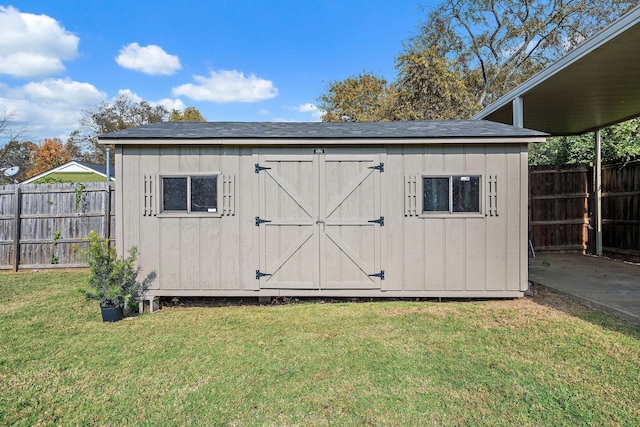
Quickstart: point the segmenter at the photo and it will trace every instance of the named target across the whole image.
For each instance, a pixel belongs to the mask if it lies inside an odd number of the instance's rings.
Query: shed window
[[[449,176],[447,177],[423,177],[423,212],[430,213],[480,213],[480,176]]]
[[[206,212],[213,213],[217,212],[217,175],[211,176],[162,177],[162,210],[165,212]]]

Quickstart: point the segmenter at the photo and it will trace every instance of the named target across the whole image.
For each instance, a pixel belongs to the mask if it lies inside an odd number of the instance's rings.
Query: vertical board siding
[[[155,270],[159,275],[154,288],[165,293],[181,293],[287,289],[381,289],[381,295],[386,291],[445,292],[450,293],[521,290],[524,267],[522,223],[526,224],[526,195],[520,195],[526,163],[526,144],[425,144],[387,147],[380,149],[328,149],[317,156],[309,149],[224,146],[124,146],[120,155],[123,194],[117,197],[117,202],[126,204],[127,217],[117,220],[126,246],[138,245],[144,274]],[[193,173],[217,173],[220,180],[219,208],[216,215],[163,214],[161,210],[161,176],[166,175],[188,175]],[[444,176],[481,174],[481,213],[473,215],[427,215],[422,212],[422,179],[424,175]],[[309,224],[317,228],[315,212],[328,224],[326,233],[309,233]],[[384,173],[368,168],[374,158],[385,163]],[[274,221],[255,227],[255,216]],[[368,275],[385,269],[385,281]],[[367,222],[385,216],[385,227]],[[255,174],[255,163],[272,168]],[[255,279],[256,270],[275,275]],[[365,177],[358,185],[353,183]]]
[[[106,221],[114,221],[113,201],[114,185],[106,182],[94,182],[96,183],[36,184],[19,185],[20,193],[19,204],[16,198],[16,185],[0,186],[0,269],[19,268],[65,268],[85,265],[80,253],[87,245],[85,239],[93,229],[103,238],[108,229],[110,239],[114,241],[114,227],[108,227]],[[19,231],[18,254],[15,250],[16,217],[19,223]],[[20,211],[16,212],[16,206],[20,206]],[[107,205],[109,198],[111,202]]]

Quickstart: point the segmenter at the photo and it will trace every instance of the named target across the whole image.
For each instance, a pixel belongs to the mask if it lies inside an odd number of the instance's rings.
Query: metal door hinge
[[[373,274],[369,274],[368,276],[373,277],[377,277],[381,279],[381,280],[385,280],[385,272],[386,271],[382,270],[378,273]]]
[[[272,168],[268,167],[260,166],[260,165],[256,163],[255,166],[255,173],[258,173],[263,170],[268,170]]]
[[[262,277],[268,276],[272,276],[272,274],[264,273],[263,274],[260,270],[256,270],[256,280],[258,280]]]
[[[384,216],[380,216],[380,218],[375,220],[370,220],[367,222],[372,223],[376,223],[380,225],[380,226],[384,226]]]
[[[381,162],[379,165],[374,166],[370,166],[367,168],[372,169],[373,169],[377,170],[381,172],[384,172],[384,163]]]
[[[273,221],[269,220],[259,219],[261,218],[257,216],[255,218],[255,225],[258,226],[263,223],[269,223]]]

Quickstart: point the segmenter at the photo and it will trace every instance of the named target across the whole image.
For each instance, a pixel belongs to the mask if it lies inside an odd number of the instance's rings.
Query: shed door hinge
[[[384,216],[380,216],[380,218],[375,220],[370,220],[367,222],[372,223],[376,223],[380,225],[380,226],[384,226]]]
[[[377,170],[381,172],[384,172],[384,163],[381,162],[379,165],[374,166],[370,166],[367,168],[372,169],[373,169]]]
[[[373,277],[377,277],[381,279],[381,280],[385,280],[385,272],[386,271],[382,270],[378,273],[373,274],[369,274],[368,276]]]
[[[255,166],[255,173],[258,173],[263,170],[268,170],[272,168],[268,167],[260,166],[260,165],[256,163]]]
[[[258,280],[262,277],[268,276],[272,276],[272,274],[264,273],[263,274],[260,270],[256,270],[256,280]]]
[[[260,217],[256,216],[255,219],[255,225],[258,226],[263,223],[268,223],[273,222],[270,220],[260,219]]]

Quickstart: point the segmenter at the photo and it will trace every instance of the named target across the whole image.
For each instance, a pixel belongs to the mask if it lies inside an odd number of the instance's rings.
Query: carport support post
[[[514,127],[515,126],[520,128],[524,128],[523,104],[523,97],[516,97],[512,102],[513,120],[512,122]]]
[[[601,256],[603,251],[602,240],[602,170],[601,147],[601,130],[597,129],[595,133],[595,180],[596,202],[595,212],[596,220],[596,230],[595,237],[596,255]]]

